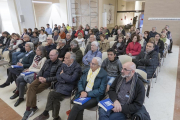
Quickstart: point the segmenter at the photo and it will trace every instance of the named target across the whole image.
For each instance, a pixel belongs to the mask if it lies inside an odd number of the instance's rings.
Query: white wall
[[[1,27],[2,33],[4,31],[8,31],[10,33],[16,32],[14,28],[13,27],[11,18],[8,5],[7,1],[0,1],[0,12],[2,24],[0,27]]]

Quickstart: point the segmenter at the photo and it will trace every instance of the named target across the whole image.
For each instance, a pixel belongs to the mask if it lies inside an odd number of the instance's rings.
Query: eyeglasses
[[[97,66],[97,64],[90,62],[90,65],[95,66]]]
[[[131,71],[133,70],[129,70],[125,68],[122,68],[123,71]]]

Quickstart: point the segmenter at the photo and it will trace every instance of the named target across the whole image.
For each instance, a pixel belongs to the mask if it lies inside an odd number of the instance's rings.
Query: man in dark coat
[[[56,49],[58,50],[59,54],[58,56],[59,60],[63,61],[64,59],[64,57],[67,51],[69,50],[66,45],[66,40],[63,39],[59,40],[59,41],[57,45],[57,48]]]
[[[57,82],[55,85],[55,91],[51,91],[48,96],[48,98],[45,110],[42,114],[35,118],[34,120],[44,120],[49,118],[49,111],[52,110],[52,116],[54,119],[55,120],[60,120],[59,114],[60,106],[60,102],[58,101],[62,101],[64,97],[72,95],[71,94],[71,92],[75,87],[76,86],[81,74],[81,66],[74,60],[76,60],[76,56],[75,54],[71,52],[67,52],[65,56],[64,62],[60,68],[59,67],[57,74],[56,72]]]
[[[157,35],[156,28],[157,27],[153,27],[152,29],[153,30],[149,32],[149,38],[154,37],[155,37],[156,33]]]
[[[158,65],[158,53],[155,51],[154,50],[155,44],[150,42],[148,44],[147,42],[146,49],[145,53],[143,50],[136,58],[136,59],[133,60],[133,61],[136,65],[138,69],[140,69],[146,72],[147,73],[147,77],[148,79],[152,78],[153,75]]]
[[[113,103],[114,108],[113,109],[106,112],[103,108],[100,108],[99,111],[99,120],[125,120],[129,118],[129,116],[130,116],[138,112],[142,109],[144,108],[143,105],[144,100],[145,96],[145,89],[141,78],[136,72],[135,74],[136,65],[132,62],[128,62],[124,64],[123,65],[121,75],[118,76],[113,83],[110,88],[109,93],[108,91],[109,97]],[[151,120],[149,119],[151,118],[147,119],[145,120]],[[143,113],[144,115],[144,112]]]

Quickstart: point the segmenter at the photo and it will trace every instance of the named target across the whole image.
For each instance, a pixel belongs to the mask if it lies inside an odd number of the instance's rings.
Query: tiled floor
[[[147,109],[147,110],[150,114],[151,118],[151,120],[173,120],[175,93],[176,86],[177,70],[178,63],[179,47],[177,46],[173,46],[173,53],[168,55],[162,67],[158,77],[157,83],[154,83],[154,85],[151,89],[149,98],[146,98],[145,105]],[[22,116],[25,110],[25,102],[24,102],[19,106],[14,108],[14,104],[16,100],[10,100],[9,97],[14,94],[12,92],[15,88],[15,84],[10,85],[10,86],[3,89],[0,89],[0,98],[5,102],[13,109]],[[46,101],[47,101],[47,97],[49,90],[45,90],[45,91],[38,95],[39,101],[37,105],[38,105],[39,111],[32,117],[29,119],[31,120],[38,115],[41,114],[45,107]],[[61,103],[60,117],[61,115],[62,120],[67,120],[66,111],[69,110],[69,100],[66,100]],[[95,120],[96,113],[92,111],[85,111],[84,116],[84,120]],[[6,70],[5,68],[1,67],[0,68],[0,84],[4,83],[7,77]],[[52,116],[51,118],[48,120],[52,120]],[[174,119],[175,120],[180,120],[178,119]],[[0,105],[0,109],[2,109],[1,107]],[[51,111],[50,114],[51,116]],[[15,120],[17,119],[12,119]]]

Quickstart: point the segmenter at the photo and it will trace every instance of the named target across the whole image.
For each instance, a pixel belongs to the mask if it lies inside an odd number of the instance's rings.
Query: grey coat
[[[116,77],[120,74],[122,67],[122,65],[119,59],[118,58],[117,56],[115,59],[116,60],[112,62],[108,60],[110,59],[106,58],[103,62],[101,67],[105,70],[107,71],[108,76],[115,77]]]
[[[39,41],[39,38],[37,37],[33,37],[32,35],[31,40],[31,42],[35,45],[37,45]]]

